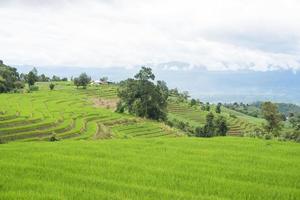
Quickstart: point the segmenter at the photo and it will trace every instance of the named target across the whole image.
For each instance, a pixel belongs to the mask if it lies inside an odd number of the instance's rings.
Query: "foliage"
[[[205,110],[208,111],[210,111],[210,105],[208,101],[205,106]]]
[[[197,103],[196,99],[191,99],[190,104],[191,107],[195,106]]]
[[[78,89],[79,86],[81,86],[85,89],[87,85],[88,85],[91,80],[91,76],[90,78],[86,73],[81,73],[79,77],[73,79],[74,85],[76,85]]]
[[[118,96],[120,100],[119,106],[123,107],[122,111],[126,110],[130,113],[140,117],[144,117],[157,120],[165,120],[166,118],[167,99],[169,95],[167,86],[166,86],[165,82],[159,81],[155,85],[152,81],[155,79],[155,75],[152,72],[151,68],[142,67],[140,71],[135,75],[135,79],[128,79],[120,83],[120,87],[118,91]]]
[[[20,78],[16,68],[11,67],[3,64],[0,64],[0,93],[9,92],[15,89],[21,88],[23,84],[20,83]]]
[[[262,113],[267,122],[267,124],[265,127],[267,132],[270,133],[274,134],[274,135],[278,136],[278,131],[279,131],[281,127],[281,123],[282,119],[280,113],[279,113],[276,105],[270,102],[264,102],[261,107]]]
[[[300,114],[296,114],[298,115],[292,115],[294,116],[290,117],[289,121],[292,125],[292,127],[296,130],[300,130]]]
[[[34,85],[36,81],[37,83],[38,79],[38,73],[36,68],[33,68],[27,75],[27,82],[29,86],[29,87]]]
[[[216,120],[215,121],[215,125],[216,131],[214,132],[218,135],[222,136],[226,136],[226,132],[227,133],[229,129],[227,123],[226,118],[222,116],[218,116]]]
[[[38,76],[38,82],[49,82],[50,80],[51,79],[44,74],[42,74]]]
[[[212,114],[211,112],[207,114],[206,119],[206,123],[204,127],[203,128],[203,132],[202,137],[210,137],[214,136],[215,132],[214,116],[213,113]]]
[[[56,84],[50,83],[49,85],[49,89],[52,90],[54,89],[55,85]]]
[[[38,91],[39,89],[39,87],[35,85],[30,85],[29,87],[29,91]]]
[[[220,113],[219,114],[221,113],[221,108],[222,104],[220,103],[218,103],[216,107],[216,113]]]

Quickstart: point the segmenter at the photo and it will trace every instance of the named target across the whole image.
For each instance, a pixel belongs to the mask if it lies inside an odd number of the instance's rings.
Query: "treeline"
[[[51,82],[64,81],[68,81],[69,80],[65,77],[61,78],[61,77],[54,75],[53,74],[52,78],[48,77],[44,74],[39,75],[37,70],[38,69],[34,68],[28,73],[23,73],[19,74],[16,68],[3,64],[3,61],[0,60],[0,93],[15,92],[17,92],[25,88],[25,84],[28,84],[29,88],[28,91],[31,91],[38,90],[38,87],[34,85],[37,82]],[[53,89],[54,88],[53,84],[49,84],[52,86],[48,86]]]
[[[299,142],[300,142],[300,113],[293,115],[289,117],[287,122],[285,124],[282,116],[283,114],[279,112],[277,104],[270,102],[263,102],[260,107],[263,118],[266,120],[266,123],[262,125],[261,129],[257,129],[257,130],[251,133],[248,133],[247,136],[264,138],[266,139],[277,138],[280,140],[293,140]],[[283,127],[286,126],[289,125],[292,127]]]
[[[39,75],[37,69],[35,68],[33,68],[29,73],[25,74],[26,73],[21,73],[20,75],[20,79],[25,82],[29,82],[27,81],[32,78],[36,81],[34,82],[55,82],[64,81],[68,81],[68,78],[66,77],[61,77],[54,75],[51,78],[47,76],[44,74]]]
[[[255,117],[263,117],[261,111],[261,107],[264,102],[262,102],[258,101],[258,102],[251,103],[249,104],[245,104],[241,102],[240,103],[236,102],[232,103],[228,103],[224,104],[224,106],[230,109],[249,115]],[[298,113],[300,113],[300,106],[294,104],[288,103],[275,103],[278,108],[278,110],[281,114],[281,116],[284,121],[288,119],[290,116],[291,115]]]

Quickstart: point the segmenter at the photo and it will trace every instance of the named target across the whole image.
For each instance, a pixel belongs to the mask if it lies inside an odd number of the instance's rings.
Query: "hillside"
[[[264,199],[300,199],[300,177],[299,173],[300,163],[300,147],[297,143],[270,141],[256,139],[232,137],[218,137],[209,139],[201,138],[147,139],[131,140],[72,141],[13,143],[0,145],[0,186],[1,190],[0,199],[53,199],[187,199],[247,199],[251,200]]]
[[[57,82],[54,91],[49,91],[48,87],[49,83],[38,83],[40,90],[31,93],[17,94],[4,94],[0,95],[0,101],[8,103],[0,105],[0,141],[5,142],[15,140],[31,141],[34,140],[49,140],[53,135],[58,139],[82,139],[107,138],[160,137],[174,137],[183,135],[180,131],[160,123],[135,117],[130,115],[112,112],[117,101],[116,98],[117,86],[113,85],[90,86],[86,90],[82,89],[76,89],[71,82]],[[230,126],[229,135],[240,135],[246,132],[251,132],[260,126],[264,120],[246,115],[242,113],[223,107],[221,115],[226,117]],[[205,122],[205,117],[208,112],[192,107],[185,103],[175,103],[170,101],[168,109],[169,111],[169,118],[173,118],[190,123],[193,127],[202,126]],[[212,110],[214,113],[214,108],[212,105]]]
[[[243,133],[252,132],[256,129],[260,127],[265,122],[263,119],[250,116],[227,108],[222,106],[221,109],[222,110],[221,114],[215,113],[215,106],[211,106],[211,110],[216,116],[220,115],[224,116],[227,120],[229,125],[229,130],[228,135],[242,135]],[[204,126],[206,118],[206,115],[210,112],[201,110],[200,107],[192,107],[187,103],[170,102],[168,107],[169,113],[169,118],[176,119],[180,121],[184,121],[195,127],[200,126]]]
[[[30,93],[18,94],[0,94],[0,110],[0,141],[5,142],[16,140],[30,141],[37,140],[49,140],[53,135],[57,139],[82,139],[105,138],[144,137],[174,137],[182,135],[179,131],[167,127],[163,124],[149,120],[138,118],[125,114],[120,114],[113,112],[111,104],[106,102],[114,102],[116,97],[116,87],[107,85],[96,87],[90,87],[86,90],[82,89],[76,89],[72,83],[65,82],[61,82],[56,85],[55,91],[50,91],[48,87],[49,83],[38,83],[40,90]]]

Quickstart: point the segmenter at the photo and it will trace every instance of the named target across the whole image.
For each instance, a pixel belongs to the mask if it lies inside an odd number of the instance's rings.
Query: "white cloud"
[[[295,70],[300,69],[300,19],[300,1],[294,0],[201,0],[170,1],[166,0],[109,0],[103,1],[97,0],[85,1],[73,0],[55,1],[21,0],[2,0],[0,4],[0,57],[8,64],[21,64],[57,66],[79,66],[100,67],[121,66],[128,67],[148,63],[156,64],[177,61],[188,63],[192,66],[199,66],[214,70],[239,69],[268,70],[281,68]]]

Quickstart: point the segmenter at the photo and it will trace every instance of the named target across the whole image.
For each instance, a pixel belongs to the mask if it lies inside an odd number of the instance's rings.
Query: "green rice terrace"
[[[264,123],[264,119],[252,117],[239,112],[222,107],[222,113],[220,114],[215,114],[224,116],[227,120],[229,125],[229,128],[228,135],[233,135],[237,136],[241,135],[246,132],[250,132],[253,131],[258,128]],[[205,124],[206,116],[209,112],[208,111],[204,111],[190,106],[185,103],[180,103],[170,102],[168,107],[169,113],[169,118],[173,118],[190,123],[192,125],[196,126],[200,124],[200,125],[204,125]],[[212,106],[212,110],[214,110],[214,107]]]
[[[129,115],[116,113],[109,109],[111,105],[105,102],[113,102],[116,97],[116,87],[112,86],[92,87],[86,90],[80,89],[75,89],[73,85],[58,85],[56,90],[52,91],[48,91],[48,84],[39,83],[40,91],[31,93],[17,94],[4,94],[0,95],[0,110],[2,114],[0,116],[0,137],[1,141],[23,140],[23,141],[44,140],[48,140],[54,134],[59,139],[78,139],[98,137],[99,138],[122,137],[144,137],[148,138],[155,137],[174,137],[183,135],[179,132],[171,129],[162,124],[157,123],[149,120],[135,118]],[[104,105],[98,105],[99,101],[104,102]],[[103,132],[103,128],[108,130]]]
[[[203,138],[187,137],[186,133],[159,122],[123,113],[114,112],[117,100],[117,86],[113,85],[90,86],[86,89],[77,89],[71,82],[58,82],[53,91],[49,91],[49,83],[37,83],[40,90],[28,93],[12,93],[0,95],[0,139],[1,143],[0,148],[0,199],[187,199],[288,199],[295,200],[300,198],[300,145],[294,142],[284,142],[232,136],[225,137]],[[254,129],[262,123],[262,119],[252,117],[223,107],[222,115],[227,119],[230,124],[229,135],[239,135],[242,131]],[[205,116],[208,112],[192,108],[187,105],[170,102],[168,108],[169,112],[168,117],[184,120],[196,125],[205,123]],[[54,135],[57,142],[49,142]]]

